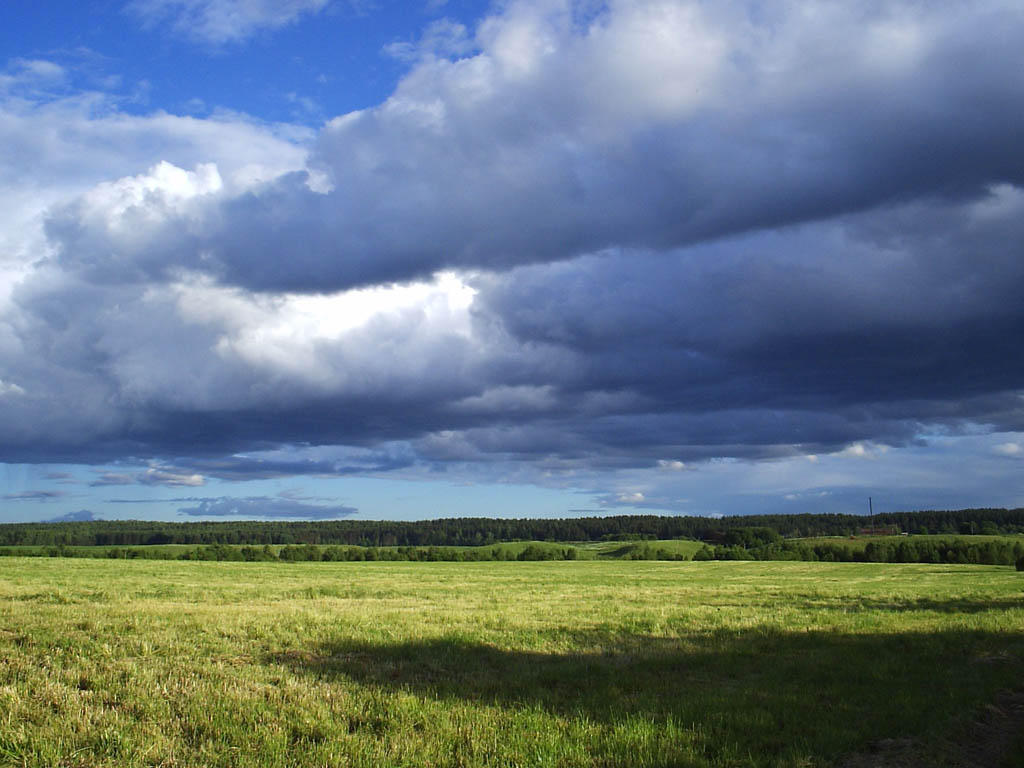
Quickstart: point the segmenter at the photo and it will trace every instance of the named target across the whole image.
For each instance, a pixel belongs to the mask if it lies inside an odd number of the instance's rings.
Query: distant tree
[[[731,529],[725,533],[725,545],[742,547],[749,550],[780,543],[782,539],[781,534],[767,526],[746,526]]]

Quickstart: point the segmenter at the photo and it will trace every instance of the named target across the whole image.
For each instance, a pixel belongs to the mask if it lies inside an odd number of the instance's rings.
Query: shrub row
[[[694,560],[786,560],[850,562],[932,563],[1007,565],[1017,564],[1019,571],[1024,557],[1024,542],[995,541],[973,542],[962,540],[907,540],[898,542],[886,541],[870,541],[862,550],[838,544],[822,543],[812,545],[797,541],[776,542],[763,546],[749,548],[737,545],[705,546],[694,555]]]
[[[69,557],[125,559],[159,559],[164,560],[302,562],[325,561],[514,561],[577,560],[580,552],[574,547],[564,547],[529,545],[517,552],[514,548],[497,546],[489,548],[421,547],[402,547],[392,548],[303,545],[284,546],[277,550],[268,545],[261,547],[248,546],[236,547],[219,544],[190,548],[183,552],[160,549],[109,547],[86,548],[46,547],[23,549],[0,548],[0,556]]]

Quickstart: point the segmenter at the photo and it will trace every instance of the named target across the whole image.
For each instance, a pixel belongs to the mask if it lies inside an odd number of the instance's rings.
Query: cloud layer
[[[1024,88],[1017,78],[998,77],[1019,64],[1020,17],[996,2],[951,11],[944,6],[826,3],[811,15],[798,2],[756,12],[747,4],[613,3],[593,17],[562,3],[514,3],[480,24],[474,40],[480,52],[462,59],[424,56],[382,106],[331,120],[319,135],[308,164],[315,181],[302,172],[191,212],[164,211],[133,242],[162,254],[172,229],[190,232],[173,244],[175,259],[152,255],[142,264],[152,275],[185,266],[252,289],[315,291],[426,277],[443,268],[499,268],[564,259],[616,246],[664,251],[715,238],[822,219],[924,197],[982,195],[994,183],[1020,183],[1024,168],[1016,142],[1024,127]],[[70,266],[111,251],[137,263],[139,251],[72,209],[85,235],[57,237]]]
[[[1024,244],[1024,79],[1024,16],[1010,4],[796,3],[612,2],[602,5],[523,1],[499,6],[471,31],[453,22],[433,25],[419,42],[394,49],[411,67],[391,97],[375,108],[333,118],[316,136],[227,114],[206,121],[163,114],[128,116],[100,95],[41,94],[38,84],[61,76],[44,62],[16,62],[1,80],[0,140],[19,148],[0,167],[10,199],[0,262],[0,462],[166,460],[166,476],[127,472],[129,481],[187,485],[222,478],[457,470],[470,476],[531,479],[640,469],[681,475],[700,462],[837,454],[853,445],[913,446],[929,436],[1023,431]],[[224,42],[319,11],[324,1],[280,5],[162,2],[135,5],[148,18],[166,17],[208,40]],[[609,503],[675,508],[667,497],[605,488]],[[187,509],[184,514],[241,514],[226,500]],[[71,127],[49,141],[42,138],[59,121]]]

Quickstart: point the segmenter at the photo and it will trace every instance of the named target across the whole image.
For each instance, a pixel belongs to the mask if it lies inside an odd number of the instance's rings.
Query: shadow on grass
[[[887,611],[903,613],[910,612],[931,612],[949,614],[974,614],[1024,608],[1024,598],[1010,598],[979,600],[966,598],[939,600],[928,598],[909,599],[903,598],[838,598],[833,596],[816,600],[810,599],[802,601],[798,599],[789,601],[788,606],[793,607],[813,608],[826,606],[831,609],[846,612],[868,612]]]
[[[961,631],[872,635],[754,630],[720,631],[667,638],[600,631],[571,631],[546,639],[569,653],[505,648],[458,636],[406,642],[376,644],[343,637],[325,645],[276,653],[265,660],[326,681],[347,680],[378,688],[400,690],[443,701],[464,701],[505,708],[538,708],[562,717],[584,719],[613,726],[638,718],[657,724],[675,723],[709,757],[746,753],[778,758],[799,754],[826,761],[876,740],[937,734],[990,699],[998,689],[1019,683],[1024,655],[1024,633],[1003,634]]]

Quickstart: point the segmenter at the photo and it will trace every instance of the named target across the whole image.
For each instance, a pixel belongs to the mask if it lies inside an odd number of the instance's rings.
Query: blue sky
[[[0,521],[107,518],[191,520],[570,516],[629,512],[702,515],[865,511],[870,495],[879,510],[1024,505],[1024,149],[1023,13],[1016,4],[660,2],[653,0],[390,3],[365,0],[119,0],[39,4],[10,0],[0,29],[0,363]]]

